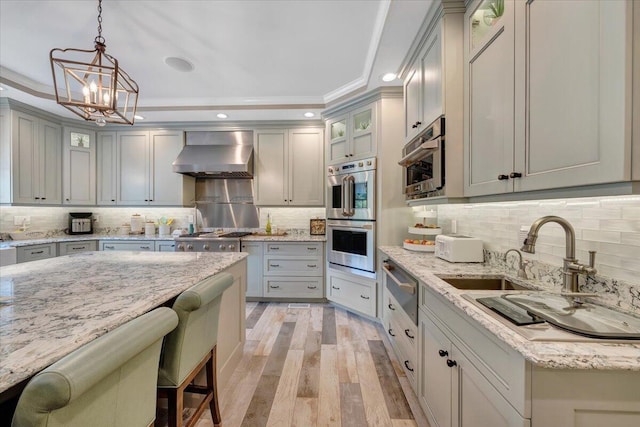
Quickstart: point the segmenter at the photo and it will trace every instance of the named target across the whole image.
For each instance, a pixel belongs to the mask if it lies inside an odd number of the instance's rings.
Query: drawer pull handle
[[[272,246],[272,247],[269,248],[272,250],[278,250],[281,248],[277,247]]]
[[[448,356],[448,351],[443,350],[439,350],[438,354],[439,354],[440,357],[444,357]]]
[[[391,328],[389,328],[388,331],[389,335],[395,337],[395,333],[394,335]]]
[[[85,248],[87,247],[73,247],[70,249],[75,250],[87,249]]]
[[[520,178],[522,177],[522,173],[516,172],[511,172],[509,175],[510,178]]]
[[[318,266],[315,264],[307,264],[307,267],[310,268],[315,268]]]
[[[339,290],[340,290],[340,288],[332,285],[332,289]]]
[[[409,329],[405,329],[404,331],[407,337],[411,338],[409,339],[413,339],[416,337],[409,334],[410,330]]]
[[[270,264],[270,267],[275,268],[280,267],[280,265],[278,264]]]
[[[140,246],[141,249],[148,249],[146,250],[150,249],[150,246],[146,245],[144,246]]]
[[[370,298],[369,296],[360,295],[361,298],[367,300],[371,299]]]
[[[41,251],[33,251],[32,250],[31,255],[41,254],[44,253],[44,250],[39,250]]]
[[[404,364],[407,370],[411,371],[409,372],[414,372],[414,369],[410,368],[409,366],[409,362],[410,361],[406,360],[405,359]]]
[[[280,287],[279,285],[275,285],[274,287],[274,285],[270,285],[270,288],[275,289],[281,288]]]
[[[307,250],[313,251],[317,250],[317,247],[307,247]]]
[[[308,289],[315,289],[318,287],[314,285],[315,286],[307,286]]]
[[[447,359],[446,363],[448,367],[452,367],[457,366],[457,362],[455,360]]]
[[[388,308],[393,311],[394,311],[396,310],[394,306],[392,304],[388,304]]]
[[[498,175],[497,179],[500,180],[508,180],[509,178],[509,176],[507,175],[502,174]]]
[[[115,249],[115,247],[110,245],[105,245],[104,248],[107,249]]]

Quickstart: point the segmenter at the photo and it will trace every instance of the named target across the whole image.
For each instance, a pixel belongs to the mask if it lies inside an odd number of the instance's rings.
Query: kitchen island
[[[17,386],[38,372],[76,349],[122,324],[170,301],[185,290],[206,278],[224,270],[234,275],[234,284],[224,293],[220,318],[218,353],[219,385],[224,386],[241,356],[245,338],[244,329],[245,309],[246,253],[104,252],[86,252],[0,268],[0,381],[0,401],[12,394],[10,389]]]

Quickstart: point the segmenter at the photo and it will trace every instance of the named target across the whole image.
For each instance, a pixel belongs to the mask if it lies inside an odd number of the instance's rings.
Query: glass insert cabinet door
[[[471,27],[471,44],[472,48],[478,47],[485,38],[487,34],[491,33],[493,29],[503,17],[505,10],[505,6],[511,7],[511,5],[506,6],[507,0],[483,0],[471,17],[469,24]]]
[[[331,140],[334,140],[347,137],[346,136],[346,128],[347,130],[346,122],[346,118],[345,120],[337,121],[331,124],[330,132],[331,136]]]

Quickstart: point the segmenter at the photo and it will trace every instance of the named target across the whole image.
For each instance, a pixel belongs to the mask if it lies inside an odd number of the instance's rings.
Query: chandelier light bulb
[[[100,117],[96,119],[96,122],[97,126],[102,127],[104,127],[106,124],[106,120],[104,118]]]
[[[103,95],[103,100],[105,105],[109,105],[110,101],[110,97],[108,91],[105,91]]]
[[[89,85],[89,90],[93,93],[97,92],[97,86],[95,82],[93,81],[91,81]]]

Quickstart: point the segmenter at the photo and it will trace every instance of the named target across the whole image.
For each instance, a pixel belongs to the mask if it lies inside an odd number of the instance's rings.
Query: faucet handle
[[[596,251],[589,251],[589,267],[593,268],[595,267],[595,263]]]

